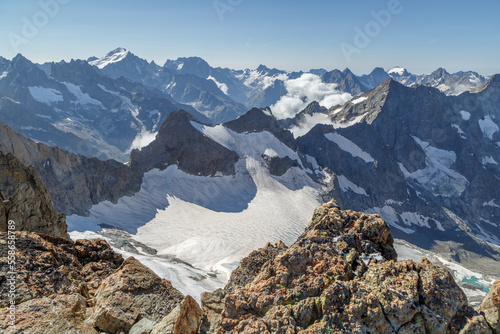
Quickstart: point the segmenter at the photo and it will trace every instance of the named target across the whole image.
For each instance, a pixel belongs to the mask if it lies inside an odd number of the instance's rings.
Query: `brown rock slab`
[[[479,310],[484,316],[486,320],[496,334],[500,334],[500,278],[492,285],[488,294],[481,305]]]
[[[197,334],[202,321],[203,312],[200,307],[191,296],[186,296],[186,298],[155,326],[151,332],[151,334]]]
[[[166,280],[162,279],[151,270],[132,257],[128,257],[115,272],[103,280],[95,296],[95,305],[91,319],[94,326],[102,331],[113,333],[117,333],[122,330],[128,332],[137,321],[144,317],[156,322],[160,321],[183,299],[183,295],[179,292]]]

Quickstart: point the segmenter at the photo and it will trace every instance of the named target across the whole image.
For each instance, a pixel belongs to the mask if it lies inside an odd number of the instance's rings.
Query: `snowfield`
[[[123,197],[115,204],[103,202],[92,207],[89,218],[74,215],[67,217],[71,238],[95,237],[101,229],[99,225],[105,224],[128,231],[134,239],[159,251],[156,256],[131,254],[120,250],[125,256],[133,255],[151,267],[161,276],[170,280],[180,291],[198,298],[201,292],[223,287],[241,259],[267,243],[281,240],[288,245],[292,244],[304,230],[312,216],[314,208],[321,204],[318,196],[322,186],[314,182],[302,168],[293,167],[280,177],[270,174],[262,156],[266,152],[273,152],[282,157],[288,156],[292,159],[298,159],[298,155],[268,132],[239,134],[221,126],[211,127],[198,125],[199,131],[237,152],[241,158],[236,165],[236,175],[211,177],[189,175],[172,165],[162,171],[155,169],[145,174],[140,192],[130,197]]]

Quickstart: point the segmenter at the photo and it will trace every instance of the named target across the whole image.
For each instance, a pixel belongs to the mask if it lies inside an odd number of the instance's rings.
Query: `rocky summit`
[[[312,219],[303,235],[289,249],[280,243],[267,246],[249,255],[234,272],[226,288],[202,295],[202,304],[205,314],[201,332],[212,333],[492,333],[498,313],[494,295],[485,301],[489,313],[477,314],[467,305],[467,298],[446,270],[434,265],[424,258],[418,264],[410,260],[398,262],[389,227],[379,216],[350,211],[343,211],[332,201],[316,209]]]

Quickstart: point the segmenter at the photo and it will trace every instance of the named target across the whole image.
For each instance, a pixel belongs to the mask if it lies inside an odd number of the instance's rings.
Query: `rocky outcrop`
[[[485,299],[481,305],[479,310],[481,314],[483,314],[486,320],[495,334],[500,334],[500,280],[497,280],[493,285]]]
[[[90,320],[95,327],[104,332],[116,333],[121,330],[128,332],[133,325],[142,318],[147,318],[155,322],[160,322],[183,298],[182,294],[172,287],[171,283],[158,277],[152,270],[144,266],[134,258],[130,257],[123,263],[119,269],[104,280],[96,292],[94,300],[95,304],[93,313]]]
[[[213,176],[218,172],[226,175],[235,175],[235,164],[239,158],[237,154],[209,138],[205,136],[191,125],[193,118],[186,112],[181,110],[176,112],[171,113],[161,127],[155,140],[147,146],[139,150],[132,150],[130,157],[130,166],[141,173],[156,168],[163,170],[169,165],[173,164],[177,164],[180,169],[186,172],[194,175]]]
[[[397,256],[393,248],[393,240],[387,224],[377,216],[342,210],[332,201],[316,209],[312,219],[303,235],[290,248],[268,245],[242,261],[224,290],[203,294],[202,301],[205,317],[201,332],[216,333],[353,333],[357,332],[386,333],[410,333],[483,332],[488,333],[489,329],[482,317],[467,306],[467,299],[448,272],[424,259],[417,263],[410,260],[397,262]]]
[[[177,334],[194,334],[198,333],[202,318],[203,313],[200,307],[192,297],[187,296],[174,310],[159,323],[153,327],[151,334],[162,334],[166,333]]]
[[[0,327],[1,333],[96,333],[104,331],[111,333],[129,332],[132,327],[143,319],[147,319],[154,324],[160,323],[185,297],[168,283],[133,258],[123,261],[121,255],[115,253],[105,241],[98,239],[74,241],[26,232],[16,232],[16,289],[13,300],[15,302],[16,316],[14,327],[9,323],[10,301],[8,296],[11,288],[9,281],[12,277],[8,259],[7,233],[0,233]],[[191,314],[188,310],[180,314]]]
[[[58,214],[47,189],[41,179],[36,170],[32,167],[27,167],[20,162],[16,157],[11,154],[4,154],[0,150],[0,231],[5,232],[9,229],[9,221],[15,222],[11,229],[13,231],[30,231],[53,236],[67,238],[67,227],[64,214]]]
[[[287,172],[291,167],[300,167],[299,163],[295,160],[293,160],[287,156],[283,158],[277,156],[271,157],[263,154],[263,159],[267,166],[271,175],[277,176],[281,176]]]

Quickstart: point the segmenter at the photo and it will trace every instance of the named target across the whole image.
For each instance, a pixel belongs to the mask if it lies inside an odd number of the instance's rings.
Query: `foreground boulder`
[[[60,237],[68,238],[66,221],[64,214],[58,214],[47,189],[36,170],[32,167],[28,167],[24,165],[12,154],[5,154],[0,151],[0,231],[7,231],[9,221],[15,222],[15,231],[30,231]]]
[[[480,307],[480,313],[482,313],[491,327],[495,334],[500,334],[500,279],[494,283],[486,297]]]
[[[96,328],[109,333],[128,332],[136,322],[144,317],[155,322],[159,322],[172,311],[177,304],[185,297],[167,281],[162,279],[151,270],[132,257],[128,257],[118,270],[104,280],[97,291],[95,297],[95,306],[91,321]]]
[[[225,289],[202,295],[202,305],[205,315],[202,332],[213,333],[449,333],[492,333],[484,318],[468,307],[466,297],[449,272],[434,265],[424,258],[418,264],[410,260],[398,262],[389,227],[378,215],[367,215],[362,213],[342,210],[332,201],[316,209],[312,220],[301,237],[290,247],[275,251],[280,245],[268,245],[242,261],[235,273],[245,273],[244,277],[238,274],[233,275]]]
[[[11,323],[9,293],[11,289],[8,258],[7,233],[0,233],[0,322],[0,333],[96,333],[104,331],[108,333],[127,333],[133,325],[145,318],[156,324],[169,314],[185,297],[168,282],[160,278],[153,272],[131,257],[124,261],[104,240],[98,239],[74,241],[27,232],[16,232],[16,270],[17,275],[14,298],[16,313],[14,324]]]

